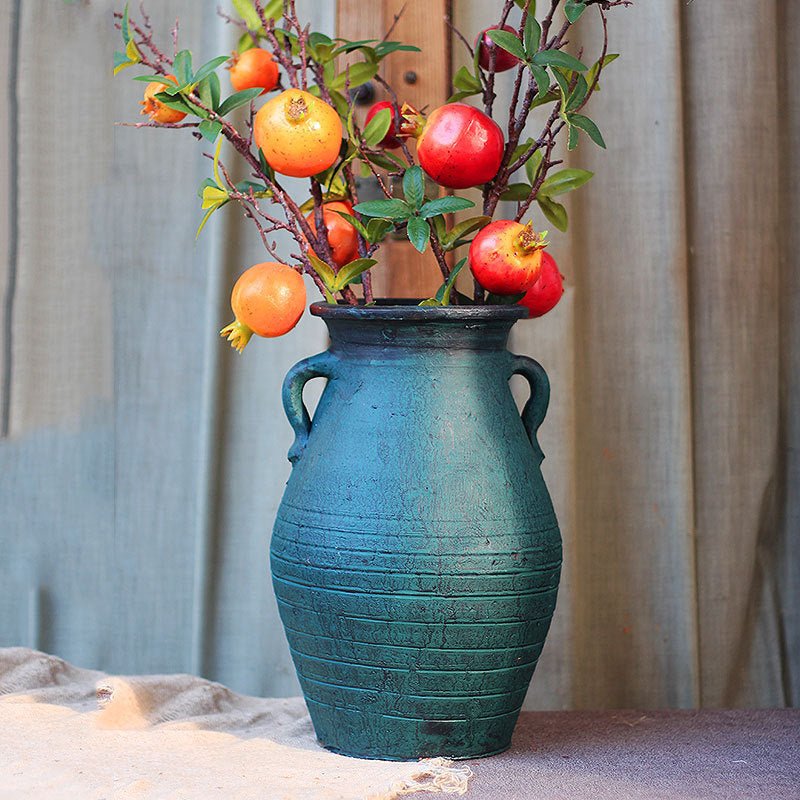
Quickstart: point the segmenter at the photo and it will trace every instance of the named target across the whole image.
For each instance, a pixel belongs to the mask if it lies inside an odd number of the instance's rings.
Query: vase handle
[[[550,395],[550,386],[548,377],[542,366],[536,361],[526,356],[514,355],[512,359],[512,366],[511,375],[517,374],[521,375],[529,382],[531,394],[522,411],[522,421],[539,463],[544,459],[544,455],[538,442],[536,434],[545,417],[548,408]]]
[[[312,422],[308,411],[303,401],[303,389],[309,380],[316,377],[324,377],[330,379],[334,377],[334,366],[337,360],[328,350],[296,363],[288,372],[283,382],[282,397],[285,413],[295,433],[295,439],[288,453],[288,460],[294,465],[304,451],[310,434]]]

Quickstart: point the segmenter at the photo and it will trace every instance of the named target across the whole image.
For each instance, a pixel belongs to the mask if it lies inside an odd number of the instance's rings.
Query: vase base
[[[484,718],[452,720],[424,720],[331,706],[305,698],[320,745],[333,752],[346,756],[373,760],[414,761],[425,758],[442,757],[454,760],[478,759],[502,753],[510,747],[513,730],[519,714],[519,708],[507,714]]]

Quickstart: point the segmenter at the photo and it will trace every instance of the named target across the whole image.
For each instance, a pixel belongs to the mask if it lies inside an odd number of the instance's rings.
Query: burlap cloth
[[[25,648],[0,649],[0,799],[5,800],[157,800],[251,800],[387,800],[412,795],[421,789],[454,795],[465,794],[471,769],[439,758],[414,764],[354,759],[332,754],[318,745],[302,698],[262,699],[238,695],[223,686],[189,675],[114,677],[76,667],[50,655]]]
[[[413,800],[438,800],[444,793],[467,794],[469,800],[800,800],[800,709],[528,712],[522,714],[510,752],[468,764],[439,761],[409,764],[350,759],[329,753],[317,745],[302,699],[261,699],[239,696],[220,685],[184,675],[119,678],[73,667],[57,658],[22,648],[0,650],[0,800],[91,800],[168,798],[172,800],[361,800],[413,796]]]

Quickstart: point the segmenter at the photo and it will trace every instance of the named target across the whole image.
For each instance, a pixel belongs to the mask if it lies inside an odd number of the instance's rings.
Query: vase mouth
[[[514,321],[528,317],[528,310],[523,306],[515,304],[502,305],[438,306],[420,306],[421,299],[389,298],[376,301],[374,305],[365,306],[362,302],[356,305],[315,302],[310,307],[311,314],[326,319],[343,319],[369,321],[401,321],[424,322],[461,321]]]

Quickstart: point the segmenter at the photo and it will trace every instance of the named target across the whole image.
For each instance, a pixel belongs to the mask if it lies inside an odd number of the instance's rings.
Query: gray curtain
[[[565,574],[554,626],[527,701],[530,708],[797,704],[800,693],[800,276],[799,271],[800,7],[780,0],[639,3],[611,14],[611,51],[620,52],[589,111],[605,133],[607,152],[583,143],[569,159],[597,174],[568,204],[571,231],[551,238],[569,289],[561,305],[546,319],[518,324],[512,346],[539,359],[551,375],[554,401],[542,433],[546,471],[565,536]],[[117,42],[108,0],[72,3],[15,0],[0,6],[0,129],[10,158],[0,160],[0,370],[5,435],[0,441],[0,645],[31,644],[86,666],[117,672],[198,671],[246,693],[284,695],[298,691],[269,583],[266,560],[269,532],[288,470],[289,431],[278,401],[282,375],[295,360],[325,347],[324,329],[310,317],[283,340],[254,343],[241,359],[225,349],[215,332],[228,319],[227,294],[241,268],[262,259],[256,236],[234,208],[224,209],[194,243],[200,208],[194,192],[210,167],[187,133],[113,127],[113,121],[135,119],[142,85],[110,76],[109,61]],[[180,16],[182,41],[208,58],[231,49],[235,35],[205,2],[150,3],[157,31]],[[496,19],[495,4],[456,0],[455,23],[468,33]],[[335,4],[306,1],[302,10],[318,29],[332,31]],[[590,55],[599,41],[595,13],[586,13],[577,33]]]

